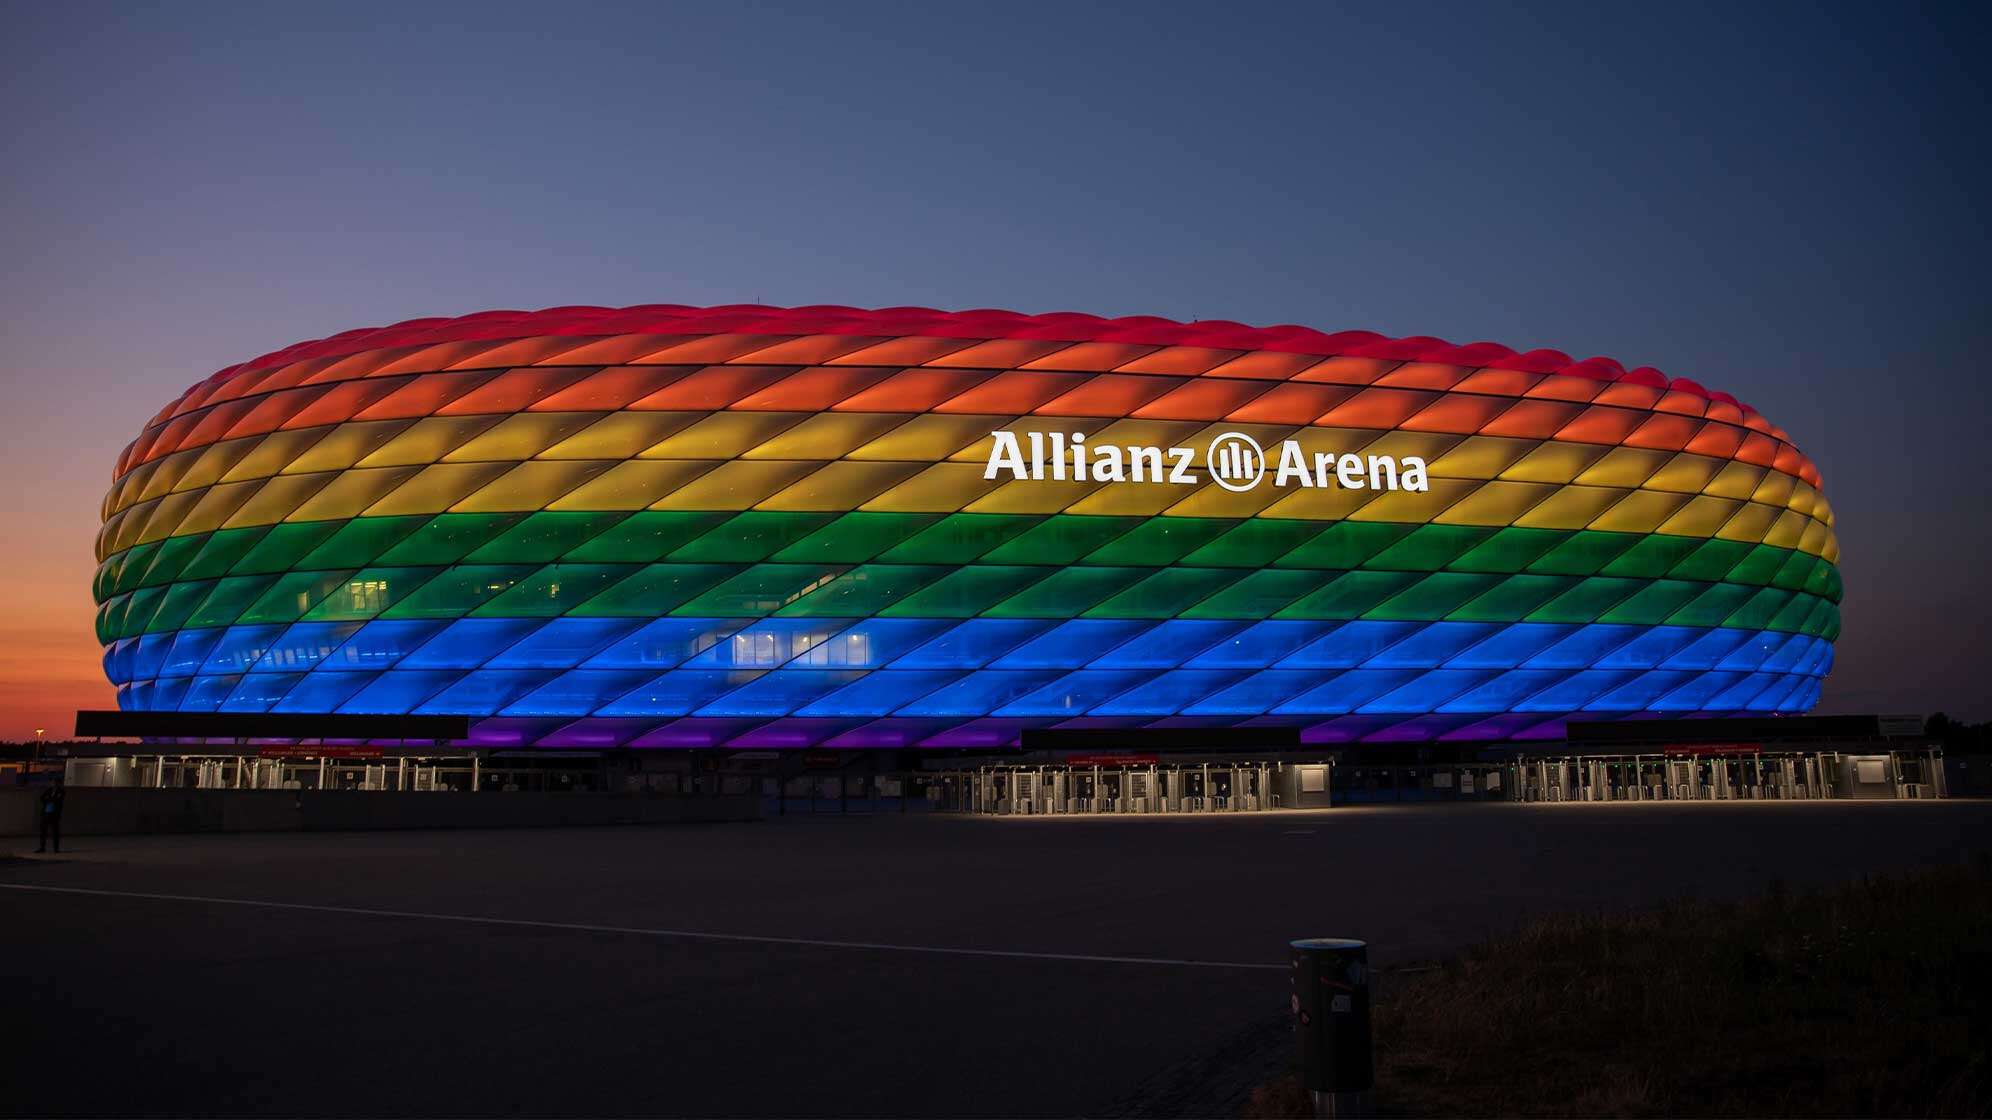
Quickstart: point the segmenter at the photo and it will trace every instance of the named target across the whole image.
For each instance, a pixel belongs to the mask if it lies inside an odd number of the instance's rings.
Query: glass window
[[[1173,668],[1229,637],[1244,625],[1238,621],[1171,620],[1159,624],[1107,652],[1091,663],[1093,668]]]
[[[1463,621],[1515,622],[1527,617],[1530,613],[1577,584],[1575,577],[1523,574],[1506,576],[1501,582],[1452,612],[1448,618]]]
[[[1520,572],[1550,549],[1563,542],[1569,534],[1553,530],[1510,526],[1500,529],[1447,564],[1452,570],[1508,573]]]
[[[587,618],[553,618],[535,631],[501,651],[486,664],[493,668],[573,668],[613,642],[628,635],[641,625],[641,620],[615,617]],[[632,682],[620,691],[626,691],[642,681]]]
[[[201,581],[192,583],[176,583],[167,586],[149,620],[128,616],[125,629],[129,631],[142,627],[146,632],[153,633],[176,630],[182,627],[195,610],[213,590],[216,581]]]
[[[1024,696],[1064,674],[1056,670],[1014,671],[984,670],[970,674],[959,681],[941,688],[899,710],[897,715],[918,716],[974,717],[985,715],[996,708]]]
[[[746,570],[674,609],[674,613],[723,617],[760,616],[774,612],[827,583],[842,571],[839,567],[819,565],[760,564]]]
[[[1752,630],[1768,628],[1776,617],[1789,603],[1793,597],[1792,593],[1775,588],[1764,587],[1757,590],[1740,606],[1721,621],[1721,625]]]
[[[260,713],[265,712],[299,682],[303,674],[293,673],[252,673],[245,675],[237,686],[219,706],[218,711]]]
[[[151,679],[160,675],[171,647],[177,639],[177,634],[148,634],[125,645],[117,680]],[[1801,637],[1800,641],[1810,641]]]
[[[1728,629],[1696,629],[1698,637],[1679,651],[1661,662],[1660,668],[1710,670],[1739,645],[1748,640],[1750,635],[1748,631]]]
[[[1280,566],[1340,569],[1355,569],[1412,530],[1413,526],[1399,523],[1339,521],[1279,559]]]
[[[1525,664],[1530,668],[1568,668],[1583,669],[1592,667],[1612,652],[1640,635],[1642,628],[1624,625],[1595,624],[1580,627],[1558,643],[1531,657]]]
[[[798,653],[792,664],[797,667],[838,668],[876,668],[900,657],[955,625],[948,619],[894,619],[868,618],[857,622],[849,628]]]
[[[999,617],[1074,617],[1111,595],[1151,574],[1147,569],[1125,567],[1070,567],[1056,570],[1041,580],[990,608],[986,613]]]
[[[1361,617],[1392,596],[1420,582],[1424,578],[1420,573],[1350,571],[1342,574],[1326,585],[1277,612],[1281,618],[1351,619]]]
[[[1581,580],[1527,616],[1528,620],[1537,622],[1582,623],[1593,622],[1641,589],[1638,581],[1600,577],[1589,577]]]
[[[278,577],[261,596],[242,613],[238,620],[245,623],[288,622],[297,620],[320,601],[340,588],[355,572],[347,570],[327,572],[289,572]]]
[[[564,673],[503,709],[505,716],[533,716],[586,715],[650,680],[655,674],[648,670],[576,670]]]
[[[217,642],[227,632],[220,628],[184,630],[174,635],[156,675],[164,677],[187,677],[198,673],[207,660]]]
[[[477,608],[473,613],[482,617],[555,617],[569,612],[641,569],[636,565],[553,564],[517,581],[513,586]]]
[[[804,717],[875,717],[884,716],[962,677],[960,670],[894,670],[869,672],[854,682],[799,709],[795,714]]]
[[[274,704],[272,711],[288,713],[332,713],[354,694],[373,680],[373,674],[362,672],[311,672],[303,675],[302,679]]]
[[[1058,624],[1052,620],[988,619],[975,618],[962,622],[892,663],[895,668],[948,669],[970,669],[979,668]]]
[[[1656,578],[1668,574],[1672,568],[1699,548],[1702,542],[1699,538],[1658,534],[1641,536],[1635,543],[1599,570],[1598,574],[1613,577],[1636,578]]]
[[[942,577],[888,608],[885,613],[893,616],[920,617],[967,618],[975,617],[1009,596],[1046,577],[1050,569],[1033,566],[1004,566],[975,564],[960,568]]]
[[[1585,670],[1570,674],[1563,680],[1513,705],[1513,710],[1525,712],[1569,712],[1577,710],[1604,693],[1640,675],[1636,670]]]
[[[628,515],[621,512],[574,512],[542,511],[531,514],[466,555],[464,559],[471,563],[549,563],[610,528]]]
[[[764,618],[751,623],[692,658],[686,663],[688,668],[722,667],[745,668],[773,668],[788,663],[792,658],[809,652],[830,641],[850,624],[849,619],[784,619]]]
[[[994,714],[1003,717],[1034,716],[1055,716],[1076,717],[1084,715],[1097,705],[1156,676],[1154,670],[1077,670],[997,709]]]
[[[572,613],[584,616],[618,616],[652,618],[668,613],[742,571],[739,566],[710,564],[650,564],[576,608]]]
[[[136,578],[134,584],[157,585],[175,580],[181,571],[196,557],[207,542],[207,534],[171,538],[159,543],[151,554],[149,563],[134,564]]]
[[[853,682],[864,674],[857,671],[785,669],[768,673],[734,691],[715,699],[698,710],[699,716],[784,716],[802,705]]]
[[[1187,618],[1236,619],[1244,620],[1264,619],[1323,587],[1339,574],[1315,569],[1265,569],[1246,573],[1244,577],[1183,610],[1180,615]]]
[[[645,668],[655,671],[673,666],[722,642],[744,625],[747,621],[695,618],[662,618],[642,625],[641,629],[608,647],[587,662],[587,667],[604,669]]]
[[[1495,529],[1489,527],[1433,524],[1420,526],[1382,550],[1365,562],[1364,567],[1382,570],[1437,571],[1448,566],[1494,534]]]
[[[1326,682],[1275,707],[1272,713],[1284,715],[1318,715],[1345,714],[1420,675],[1419,670],[1385,670],[1353,669],[1336,675]]]
[[[1132,529],[1090,553],[1085,559],[1088,563],[1114,565],[1156,566],[1173,564],[1239,523],[1230,519],[1175,517],[1155,517],[1140,522]]]
[[[1752,549],[1749,543],[1725,540],[1710,539],[1701,542],[1693,552],[1674,566],[1667,574],[1674,578],[1707,582],[1721,581]]]
[[[864,563],[938,521],[937,514],[854,511],[846,514],[774,554],[776,560],[786,562],[825,563]]]
[[[240,681],[240,676],[230,675],[226,676],[198,676],[190,680],[178,706],[178,710],[192,712],[215,712]]]
[[[603,716],[675,716],[688,714],[715,698],[742,686],[760,676],[762,671],[728,670],[692,670],[681,669],[666,672],[600,709],[597,714]]]
[[[389,565],[436,565],[457,563],[473,550],[500,534],[523,518],[523,514],[453,514],[445,513],[425,520],[402,540],[381,554],[380,562]]]
[[[678,549],[670,556],[673,561],[749,563],[765,559],[771,554],[810,535],[830,523],[837,515],[829,513],[749,510],[740,513]]]
[[[357,632],[362,624],[358,622],[335,623],[301,622],[291,626],[271,644],[251,669],[255,673],[307,671],[326,659]]]
[[[1510,711],[1514,705],[1560,681],[1568,674],[1565,670],[1510,670],[1500,672],[1480,685],[1437,705],[1436,712],[1452,714],[1490,714]]]
[[[1701,635],[1702,631],[1684,627],[1657,626],[1647,630],[1595,663],[1597,668],[1612,669],[1622,668],[1653,669]]]
[[[1266,670],[1253,673],[1236,683],[1186,705],[1179,712],[1185,716],[1254,716],[1266,713],[1273,707],[1320,683],[1321,673],[1301,670]]]
[[[1505,581],[1506,577],[1497,574],[1452,572],[1435,572],[1374,607],[1366,614],[1371,617],[1390,619],[1417,619],[1436,620],[1446,616]]]
[[[576,546],[567,558],[576,562],[619,562],[652,563],[731,517],[724,511],[637,511],[594,538]]]
[[[530,618],[458,619],[401,661],[401,667],[408,669],[467,669],[479,666],[544,624],[539,620]]]
[[[347,522],[298,562],[297,567],[305,569],[358,568],[373,563],[380,555],[420,527],[428,520],[420,515],[399,517],[361,517]]]
[[[215,644],[200,671],[204,675],[245,672],[261,658],[271,643],[281,635],[285,628],[279,625],[231,626]]]
[[[1585,705],[1584,711],[1606,711],[1629,712],[1642,710],[1666,693],[1678,687],[1693,676],[1692,672],[1682,671],[1654,670],[1643,673],[1635,679],[1608,691]]]
[[[1423,673],[1415,678],[1361,705],[1359,712],[1375,714],[1420,714],[1437,710],[1448,700],[1459,695],[1499,674],[1500,670],[1435,669]]]
[[[1603,622],[1658,625],[1704,590],[1705,585],[1683,581],[1660,579],[1648,583],[1631,596],[1602,614],[1599,620]]]
[[[1289,620],[1266,620],[1253,623],[1219,640],[1184,663],[1187,668],[1256,668],[1269,666],[1322,635],[1335,624],[1329,622]]]
[[[1095,706],[1090,713],[1095,716],[1159,717],[1171,715],[1200,699],[1222,690],[1247,675],[1243,670],[1184,670],[1165,672]]]
[[[1514,668],[1574,633],[1577,627],[1555,624],[1518,623],[1502,627],[1484,640],[1449,660],[1445,665],[1455,668]]]
[[[1125,617],[1170,618],[1246,575],[1243,569],[1176,567],[1154,572],[1145,579],[1089,609],[1086,613],[1093,617]]]
[[[297,567],[300,560],[328,539],[343,523],[335,521],[295,522],[275,525],[233,567],[232,574],[241,575],[288,572]]]
[[[1641,538],[1639,534],[1583,530],[1570,533],[1567,539],[1529,565],[1528,571],[1549,574],[1588,576],[1598,572],[1606,565],[1628,550]]]
[[[1040,517],[1027,515],[954,513],[949,515],[881,555],[880,559],[890,562],[965,564],[974,561],[1041,521]]]
[[[404,714],[410,712],[429,696],[460,677],[462,672],[451,670],[419,670],[397,669],[382,673],[340,706],[338,712],[360,714]]]
[[[1391,646],[1422,629],[1422,624],[1415,622],[1381,621],[1356,621],[1346,623],[1298,651],[1277,662],[1278,667],[1285,669],[1353,668],[1369,661]]]
[[[875,615],[946,573],[949,569],[933,565],[866,564],[840,574],[781,609],[783,615],[836,615],[855,617]]]
[[[1047,518],[1015,538],[993,549],[985,558],[992,563],[1066,565],[1118,538],[1140,523],[1134,518],[1058,514]]]
[[[318,673],[328,670],[378,670],[391,667],[433,637],[449,623],[442,620],[377,620],[364,624],[356,634],[317,668]]]
[[[225,575],[270,529],[266,526],[219,531],[208,535],[197,554],[180,573],[180,579],[211,578]]]
[[[432,696],[414,710],[419,714],[445,714],[490,715],[522,695],[530,692],[557,674],[551,670],[485,670],[467,672],[460,679]]]
[[[1757,594],[1757,590],[1743,585],[1719,583],[1710,586],[1699,596],[1667,619],[1670,624],[1693,626],[1722,626]]]
[[[1075,619],[1061,624],[993,661],[993,667],[1004,669],[1077,669],[1157,625],[1147,620],[1098,619]]]
[[[1432,624],[1381,652],[1367,664],[1376,668],[1435,668],[1446,664],[1453,658],[1498,631],[1500,627],[1494,624],[1480,623],[1438,622]]]
[[[342,621],[371,619],[410,594],[440,572],[441,568],[375,567],[353,573],[308,611],[304,618],[315,621]]]
[[[481,565],[453,567],[431,579],[414,592],[388,608],[382,615],[389,618],[456,618],[467,614],[480,605],[500,595],[537,570],[530,566]]]
[[[1721,672],[1707,672],[1695,676],[1679,688],[1651,704],[1650,709],[1657,712],[1686,712],[1711,709],[1710,701],[1719,693],[1746,677],[1744,673]]]

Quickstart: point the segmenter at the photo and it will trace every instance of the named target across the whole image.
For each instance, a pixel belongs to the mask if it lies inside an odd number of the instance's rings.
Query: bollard
[[[1374,1077],[1366,941],[1320,938],[1292,941],[1291,1002],[1303,1081],[1311,1096],[1315,1117],[1368,1117]]]

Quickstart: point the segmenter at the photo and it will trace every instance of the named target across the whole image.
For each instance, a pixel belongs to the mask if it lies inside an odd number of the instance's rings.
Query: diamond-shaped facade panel
[[[493,313],[346,333],[219,371],[161,411],[121,456],[104,508],[95,591],[106,670],[127,710],[470,714],[475,742],[599,747],[1006,745],[1030,727],[1297,725],[1308,742],[1554,736],[1566,718],[1802,713],[1816,701],[1839,627],[1838,545],[1817,472],[1777,428],[1728,395],[1607,360],[1299,328],[1008,312],[662,306]]]

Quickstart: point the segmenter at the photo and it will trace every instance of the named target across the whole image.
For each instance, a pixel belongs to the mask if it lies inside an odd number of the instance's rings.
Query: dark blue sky
[[[4,607],[25,629],[18,647],[92,651],[87,579],[96,505],[116,451],[167,397],[220,365],[349,327],[499,307],[660,302],[907,304],[1290,322],[1609,355],[1732,392],[1783,425],[1822,468],[1844,545],[1845,637],[1822,710],[1932,710],[1992,718],[1982,680],[1992,618],[1984,592],[1988,319],[1987,29],[1976,9],[1893,6],[1461,5],[508,5],[7,6],[4,63],[4,325],[8,477],[45,480],[11,497],[9,534],[28,555]]]

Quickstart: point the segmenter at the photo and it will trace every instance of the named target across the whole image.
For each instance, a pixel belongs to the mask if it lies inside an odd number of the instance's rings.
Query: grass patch
[[[1379,1113],[1402,1116],[1985,1116],[1992,1113],[1992,862],[1865,880],[1830,889],[1792,894],[1776,883],[1768,895],[1739,903],[1684,901],[1645,911],[1553,917],[1477,947],[1429,972],[1378,976],[1374,1015]],[[1296,1074],[1254,1091],[1246,1116],[1311,1116]]]

